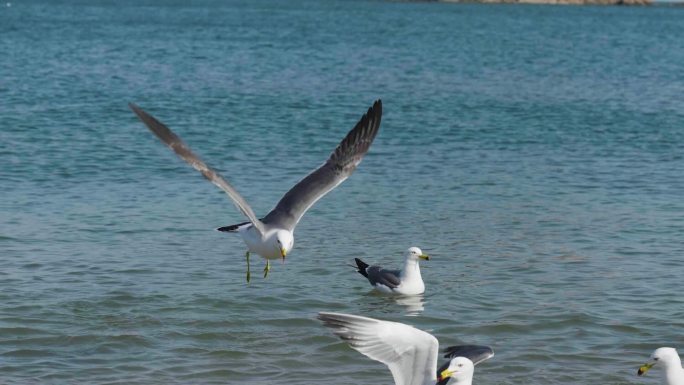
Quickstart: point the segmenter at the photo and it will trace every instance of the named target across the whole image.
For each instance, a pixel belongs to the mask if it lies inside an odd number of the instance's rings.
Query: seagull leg
[[[250,253],[248,250],[245,255],[246,257],[247,268],[246,279],[247,283],[249,283],[251,278],[250,267]]]
[[[263,271],[264,273],[264,278],[266,278],[271,269],[270,262],[267,258],[266,261],[266,265]]]

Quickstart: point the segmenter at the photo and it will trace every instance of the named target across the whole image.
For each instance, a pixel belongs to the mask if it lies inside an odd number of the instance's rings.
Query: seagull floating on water
[[[681,361],[676,349],[669,347],[662,347],[655,350],[651,355],[649,362],[648,362],[640,367],[637,373],[640,377],[653,367],[657,367],[665,372],[665,384],[670,385],[684,385],[684,369],[682,368]]]
[[[406,252],[404,266],[402,270],[388,270],[376,265],[370,266],[358,258],[355,258],[357,266],[357,271],[362,275],[367,278],[371,285],[377,290],[384,293],[389,293],[405,295],[414,295],[421,294],[426,290],[421,275],[419,265],[419,260],[429,260],[429,256],[423,253],[419,247],[411,247]]]
[[[489,346],[468,345],[454,346],[446,348],[444,357],[450,360],[438,369],[437,365],[439,346],[438,340],[430,334],[405,324],[346,314],[320,312],[318,317],[328,327],[332,329],[333,333],[348,343],[354,349],[374,360],[384,363],[390,369],[396,385],[471,385],[475,365],[492,357],[494,353]]]
[[[239,233],[248,247],[246,254],[247,266],[247,281],[250,281],[249,258],[251,253],[255,253],[266,259],[266,265],[264,269],[264,278],[270,270],[270,259],[285,258],[293,247],[294,242],[293,231],[303,215],[314,203],[349,177],[364,157],[378,132],[381,123],[382,107],[381,100],[377,100],[351,131],[346,136],[332,153],[326,162],[299,182],[286,193],[271,212],[260,220],[242,196],[223,178],[206,164],[174,133],[165,125],[132,103],[128,105],[154,134],[180,157],[200,172],[207,179],[227,193],[241,212],[247,217],[249,221],[219,228],[219,231]]]

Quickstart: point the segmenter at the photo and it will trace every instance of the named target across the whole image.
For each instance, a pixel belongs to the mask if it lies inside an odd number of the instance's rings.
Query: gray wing
[[[380,126],[382,111],[382,105],[381,100],[377,100],[373,105],[341,142],[322,166],[312,172],[287,192],[272,211],[263,219],[264,223],[292,231],[305,212],[318,200],[350,176],[364,157],[378,132]]]
[[[401,270],[391,270],[383,269],[379,266],[371,266],[366,269],[367,277],[372,286],[379,284],[385,285],[391,289],[394,289],[399,286],[401,282],[400,279]]]
[[[447,362],[438,368],[437,375],[448,368],[451,359],[458,357],[465,357],[469,359],[476,365],[494,356],[494,352],[492,348],[488,346],[474,345],[458,345],[456,346],[451,346],[444,349],[444,358],[450,359]],[[448,378],[438,382],[437,385],[446,385],[449,380]]]
[[[128,106],[133,110],[140,119],[156,136],[176,153],[180,157],[201,173],[207,179],[215,185],[222,189],[233,201],[238,208],[263,235],[264,232],[263,223],[258,219],[251,208],[240,194],[216,172],[208,166],[196,155],[189,148],[178,136],[162,123],[131,102]]]

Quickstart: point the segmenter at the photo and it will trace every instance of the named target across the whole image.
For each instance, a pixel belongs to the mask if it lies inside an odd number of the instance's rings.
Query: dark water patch
[[[48,330],[37,329],[28,327],[0,327],[0,336],[21,336],[42,335],[51,334],[52,332]]]
[[[116,271],[117,274],[128,275],[137,275],[135,274],[142,275],[146,275],[153,274],[154,270],[149,269],[137,268],[130,268],[128,269],[124,269]]]
[[[31,270],[38,269],[44,266],[42,265],[44,264],[36,263],[27,263],[29,264],[22,265],[22,268]]]
[[[148,372],[150,369],[144,366],[131,364],[124,364],[120,365],[116,365],[113,369],[121,373],[125,373],[127,374],[134,373],[139,373]]]
[[[306,327],[310,327],[315,321],[311,319],[305,318],[288,318],[286,319],[265,319],[261,321],[264,325],[281,326],[289,328]]]
[[[207,380],[215,379],[219,379],[229,381],[234,378],[241,373],[237,371],[225,369],[213,369],[209,370],[205,370],[195,371],[190,374],[181,375],[178,377],[182,380],[187,381],[198,378],[209,379]],[[267,380],[269,377],[262,372],[259,374],[260,380]]]
[[[186,335],[193,340],[201,341],[222,342],[232,342],[236,337],[236,335],[228,333],[218,332],[206,332],[204,333]]]
[[[209,352],[208,351],[208,355],[213,358],[218,359],[234,360],[237,359],[246,359],[250,357],[252,353],[245,352],[233,350],[217,350]]]
[[[130,350],[140,348],[149,348],[154,346],[154,343],[150,339],[140,335],[123,334],[121,335],[107,335],[103,341],[101,346],[108,347],[114,349]]]
[[[48,357],[56,355],[56,354],[48,351],[31,349],[16,349],[18,350],[13,350],[0,353],[0,356],[16,358],[37,358]]]
[[[206,349],[199,348],[193,347],[178,347],[180,348],[176,348],[172,349],[173,352],[182,355],[197,355],[208,354],[212,354],[214,353]]]
[[[86,338],[79,341],[75,340],[73,337],[60,335],[46,336],[34,335],[21,337],[10,335],[4,339],[0,339],[0,346],[15,347],[20,347],[27,346],[25,347],[37,346],[55,348],[62,348],[69,345],[75,346],[80,344],[97,342],[97,338]]]

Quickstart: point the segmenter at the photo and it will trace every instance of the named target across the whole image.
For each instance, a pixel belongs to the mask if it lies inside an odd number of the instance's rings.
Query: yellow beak
[[[427,254],[423,254],[418,257],[421,259],[426,260],[430,260],[430,258]]]
[[[442,371],[439,376],[438,381],[442,381],[448,378],[453,374],[456,372],[452,371],[451,371],[447,369],[443,371]]]
[[[284,259],[286,257],[287,253],[286,249],[281,247],[280,249],[281,257]]]
[[[643,375],[655,365],[655,363],[646,363],[639,368],[637,373],[639,377]]]

